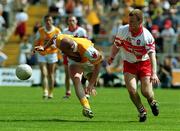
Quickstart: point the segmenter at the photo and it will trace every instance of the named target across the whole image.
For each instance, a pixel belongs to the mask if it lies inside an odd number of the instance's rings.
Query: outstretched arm
[[[110,57],[108,59],[108,64],[112,64],[113,61],[115,57],[119,50],[119,48],[116,48],[118,47],[114,44],[113,43],[111,50]]]
[[[35,51],[44,51],[45,50],[52,45],[56,43],[57,42],[55,42],[58,35],[56,33],[52,38],[48,40],[46,44],[43,46],[37,46],[35,47]]]
[[[95,84],[96,84],[98,75],[100,70],[101,64],[101,62],[99,63],[95,65],[94,64],[94,69],[91,76],[89,80],[89,83],[87,87],[87,91],[89,94],[96,95]]]
[[[56,39],[58,35],[56,34],[55,33],[51,39],[49,39],[49,41],[44,45],[44,49],[46,49],[52,45],[55,44]]]

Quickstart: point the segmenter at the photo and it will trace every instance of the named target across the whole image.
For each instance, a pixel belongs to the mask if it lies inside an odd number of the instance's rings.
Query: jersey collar
[[[143,26],[141,24],[139,29],[136,33],[132,33],[131,29],[132,30],[129,26],[129,31],[130,31],[132,36],[135,37],[139,35],[143,32]]]
[[[54,31],[55,27],[53,25],[51,29],[52,30],[47,30],[46,26],[44,26],[45,32],[50,33],[53,31]]]
[[[77,26],[74,28],[70,26],[69,26],[68,30],[71,32],[75,32],[73,31],[77,30],[78,26]]]

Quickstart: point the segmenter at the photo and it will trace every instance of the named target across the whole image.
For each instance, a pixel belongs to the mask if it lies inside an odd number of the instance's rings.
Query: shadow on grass
[[[11,119],[13,120],[9,119],[5,119],[7,120],[0,120],[0,122],[66,122],[64,123],[68,122],[66,123],[71,122],[84,123],[88,122],[89,123],[108,123],[106,122],[113,123],[137,123],[137,121],[115,121],[101,120],[95,120],[91,119],[81,120],[70,120],[56,119]]]

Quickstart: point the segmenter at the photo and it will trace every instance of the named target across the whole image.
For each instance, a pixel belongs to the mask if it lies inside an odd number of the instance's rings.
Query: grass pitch
[[[160,89],[155,89],[155,95],[160,105],[160,115],[157,117],[153,116],[149,106],[144,98],[142,100],[146,107],[148,111],[147,121],[144,123],[139,123],[138,121],[137,112],[134,106],[130,100],[126,88],[97,88],[98,95],[90,98],[91,107],[95,115],[95,117],[91,119],[86,118],[82,116],[82,108],[80,104],[73,91],[72,97],[69,99],[61,99],[64,94],[64,88],[56,88],[54,91],[54,99],[50,100],[43,100],[42,95],[41,88],[21,87],[0,87],[0,131],[66,131],[131,131],[161,131],[167,130],[171,131],[180,130],[180,90]]]

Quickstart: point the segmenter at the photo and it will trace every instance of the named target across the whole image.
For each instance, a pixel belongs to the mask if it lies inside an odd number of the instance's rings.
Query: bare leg
[[[40,63],[40,68],[41,72],[42,82],[43,94],[44,92],[43,97],[46,97],[48,94],[48,80],[47,71],[47,67],[46,63]]]
[[[69,74],[68,65],[64,65],[65,73],[65,84],[66,96],[70,96],[71,95],[70,82],[70,78]]]
[[[126,89],[127,88],[131,99],[135,106],[136,106],[138,110],[139,112],[139,109],[143,106],[139,95],[137,89],[137,80],[136,76],[132,74],[126,73],[124,76],[126,85]]]
[[[85,94],[81,83],[82,76],[83,74],[83,70],[77,65],[72,65],[69,67],[70,71],[69,69],[70,73],[70,76],[73,82],[75,89],[76,94],[79,99],[79,100],[83,98],[84,96],[85,98]]]
[[[137,86],[137,80],[136,76],[132,74],[126,73],[125,76],[125,80],[126,86],[128,90],[130,97],[132,101],[136,107],[139,113],[139,122],[144,122],[146,119],[146,114],[147,116],[146,110],[143,105],[141,101],[140,97],[138,93]]]
[[[87,99],[84,91],[82,85],[81,81],[83,73],[83,69],[77,65],[73,64],[75,65],[71,65],[69,66],[70,76],[73,82],[75,89],[76,95],[78,98],[80,102],[83,107],[83,111],[82,112],[84,116],[90,118],[94,117],[93,112],[91,110],[88,99]]]
[[[150,77],[146,76],[148,77],[145,77],[141,78],[141,83],[142,83],[141,87],[141,91],[144,97],[146,97],[147,100],[151,108],[152,112],[154,116],[158,116],[159,114],[159,106],[158,102],[154,99],[154,95],[152,83],[150,83]]]
[[[53,92],[55,81],[55,73],[56,63],[51,63],[53,64],[48,64],[48,70],[49,82],[49,86],[48,97],[51,98],[53,97]]]
[[[153,90],[152,83],[150,83],[150,77],[148,76],[146,77],[141,78],[141,91],[143,96],[146,97],[147,100],[150,104],[154,99],[154,94]]]

